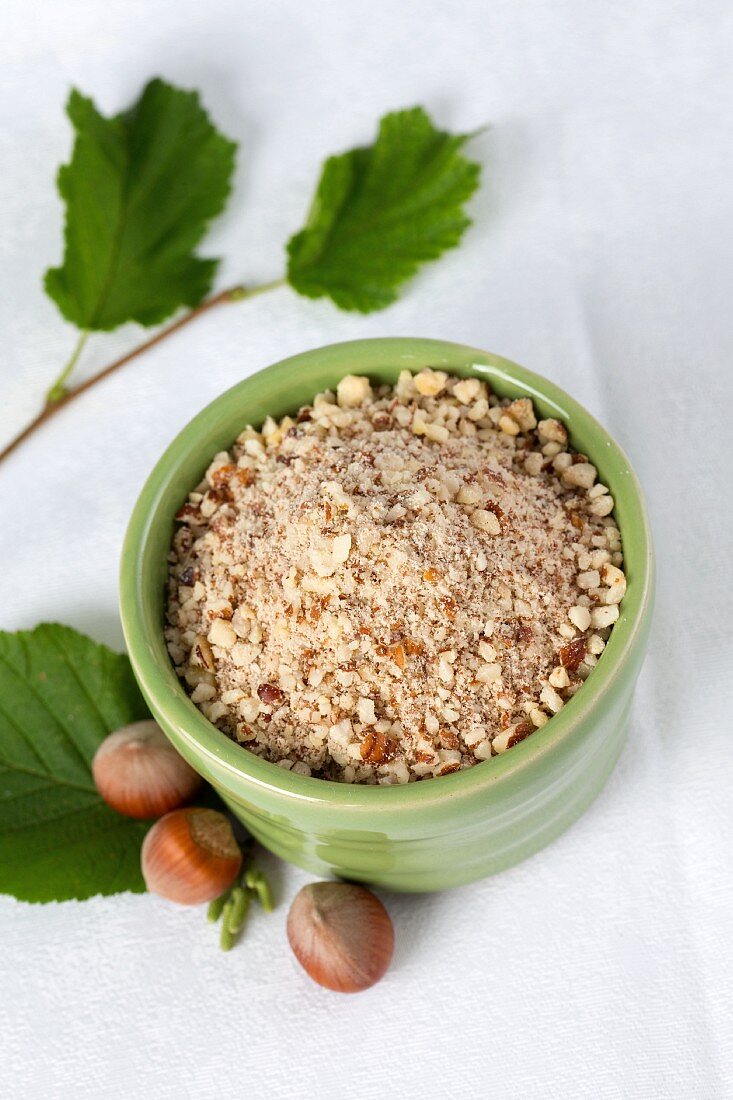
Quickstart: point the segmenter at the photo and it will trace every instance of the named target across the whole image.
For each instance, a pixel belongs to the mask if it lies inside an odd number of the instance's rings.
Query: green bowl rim
[[[651,608],[654,583],[652,539],[641,487],[624,452],[592,415],[557,385],[505,358],[469,346],[424,338],[396,337],[349,341],[315,348],[280,361],[240,381],[211,402],[181,430],[160,458],[147,480],[133,509],[123,546],[120,577],[120,612],[128,653],[142,691],[171,725],[220,771],[293,799],[362,811],[374,811],[378,801],[391,810],[423,808],[433,802],[471,796],[528,767],[570,737],[607,696],[631,658]],[[508,752],[448,776],[401,785],[358,785],[299,775],[255,755],[212,725],[191,701],[175,677],[163,639],[162,623],[158,637],[148,632],[144,607],[143,561],[146,543],[157,521],[170,522],[170,516],[157,515],[162,496],[175,479],[181,459],[189,448],[189,439],[216,422],[220,411],[265,372],[273,379],[332,360],[358,359],[360,354],[414,370],[430,365],[456,370],[458,357],[474,376],[499,377],[510,386],[518,384],[528,393],[555,407],[572,432],[581,422],[599,439],[596,460],[604,447],[625,469],[633,519],[643,535],[637,559],[631,560],[624,544],[625,561],[633,576],[605,651],[581,690],[541,729]],[[370,373],[356,361],[343,370]],[[612,495],[617,487],[607,478]],[[167,682],[161,692],[161,673]],[[170,674],[177,688],[171,692]]]

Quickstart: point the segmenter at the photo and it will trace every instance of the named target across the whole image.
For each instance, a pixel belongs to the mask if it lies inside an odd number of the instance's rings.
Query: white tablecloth
[[[12,630],[56,618],[119,647],[115,581],[121,540],[132,503],[150,467],[171,437],[205,403],[238,379],[278,358],[323,343],[369,335],[408,334],[456,339],[505,354],[558,381],[591,409],[629,451],[648,493],[659,558],[659,597],[651,651],[639,685],[628,747],[608,787],[582,820],[549,849],[495,879],[439,896],[387,898],[399,939],[395,965],[381,985],[349,999],[320,991],[299,972],[283,940],[288,903],[308,875],[272,862],[281,903],[273,917],[254,916],[244,945],[225,957],[201,914],[138,895],[34,908],[0,898],[0,1094],[5,1098],[334,1097],[703,1098],[733,1096],[731,903],[732,677],[731,543],[732,275],[731,9],[723,0],[437,2],[258,0],[5,0],[0,39],[0,312],[3,350],[0,439],[27,419],[76,338],[41,291],[41,271],[60,255],[61,209],[51,181],[71,142],[61,107],[73,82],[111,112],[126,105],[151,74],[200,89],[218,124],[241,142],[235,198],[207,241],[206,254],[225,256],[220,280],[268,281],[283,271],[282,243],[301,221],[322,156],[368,138],[384,109],[420,102],[453,129],[492,125],[471,147],[485,164],[485,184],[472,206],[475,224],[461,248],[420,275],[396,307],[365,319],[284,291],[211,314],[66,410],[0,469],[0,626]],[[133,326],[91,340],[79,373],[92,372],[140,338]]]

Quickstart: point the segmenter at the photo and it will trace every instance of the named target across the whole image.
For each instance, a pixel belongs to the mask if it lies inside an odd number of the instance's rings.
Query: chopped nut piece
[[[468,417],[471,421],[479,421],[484,419],[489,413],[489,406],[487,401],[485,398],[479,397],[467,413]]]
[[[529,721],[523,720],[510,727],[510,735],[507,744],[508,749],[519,743],[527,737],[533,732],[534,727]]]
[[[603,584],[608,586],[608,590],[604,594],[604,602],[607,604],[616,604],[620,603],[626,592],[626,578],[623,572],[613,564],[605,563],[601,569],[601,580]]]
[[[575,605],[569,610],[568,617],[573,625],[583,632],[589,628],[591,621],[591,617],[588,608],[581,605]]]
[[[584,638],[579,638],[562,647],[559,652],[560,661],[562,666],[570,671],[576,671],[586,655],[586,642]]]
[[[368,378],[362,376],[346,375],[339,383],[337,387],[337,402],[343,408],[354,408],[360,405],[371,397],[371,386]]]
[[[492,740],[492,747],[496,753],[502,753],[523,740],[532,733],[534,728],[531,722],[523,720],[510,727]]]
[[[216,694],[216,689],[214,685],[210,684],[205,681],[201,681],[194,689],[191,695],[192,701],[197,704],[213,699]]]
[[[427,438],[439,443],[446,442],[450,437],[450,433],[446,427],[435,423],[427,422],[424,428],[424,434]]]
[[[558,713],[564,705],[563,699],[552,686],[548,684],[542,690],[540,694],[540,699],[554,715]]]
[[[470,515],[470,523],[476,528],[484,532],[493,536],[500,534],[501,530],[500,522],[494,513],[485,509],[477,509]]]
[[[514,436],[518,435],[520,431],[519,425],[515,419],[509,415],[505,414],[500,417],[498,424],[500,430],[507,435]]]
[[[596,469],[592,464],[585,462],[570,464],[562,473],[562,482],[567,485],[581,488],[590,489],[594,482],[597,475]]]
[[[389,652],[392,659],[399,669],[404,670],[406,658],[405,649],[402,644],[397,644],[391,648]]]
[[[561,452],[556,454],[552,460],[552,466],[554,470],[562,475],[572,464],[572,455],[567,452]]]
[[[376,718],[374,702],[371,698],[360,698],[357,707],[357,713],[360,721],[365,725],[372,725],[376,723]]]
[[[374,730],[369,732],[361,746],[360,753],[362,760],[366,763],[374,765],[383,765],[393,759],[397,750],[397,744],[393,739],[378,731]]]
[[[483,683],[492,683],[499,680],[502,674],[502,669],[499,663],[494,662],[492,663],[487,663],[481,666],[476,673],[476,679]]]
[[[471,378],[461,380],[456,382],[453,388],[453,393],[458,400],[463,405],[468,405],[479,397],[481,390],[481,385],[478,379]]]
[[[332,546],[332,553],[333,561],[339,564],[346,562],[350,552],[352,544],[352,539],[350,534],[345,534],[334,538]]]
[[[425,413],[421,410],[416,410],[412,419],[411,429],[414,434],[420,436],[425,435],[427,424]]]
[[[591,623],[594,629],[603,629],[612,625],[619,617],[619,609],[617,604],[613,604],[594,608],[591,612]]]
[[[557,689],[562,689],[568,686],[570,682],[566,667],[561,664],[561,665],[552,670],[548,679],[551,686]]]
[[[238,639],[235,631],[229,622],[223,619],[215,619],[212,624],[208,634],[208,641],[213,645],[226,649],[231,649]]]
[[[442,392],[445,387],[448,377],[443,371],[436,371],[429,369],[425,369],[415,375],[413,380],[415,388],[421,395],[430,396],[436,396]]]
[[[515,420],[522,432],[527,432],[536,427],[537,423],[532,403],[529,398],[523,398],[512,401],[507,407],[506,413]]]
[[[524,461],[524,468],[529,475],[537,476],[541,473],[543,466],[543,456],[537,452],[531,452]]]
[[[603,581],[603,571],[601,567],[610,561],[610,552],[604,549],[595,549],[590,556],[590,563],[591,567],[601,570],[601,578]],[[611,583],[609,582],[604,582],[602,583]]]
[[[551,418],[539,421],[537,426],[538,434],[541,440],[560,444],[564,447],[568,441],[568,436],[567,431],[562,423],[555,419]]]
[[[476,485],[463,485],[456,496],[457,503],[467,505],[473,505],[478,503],[482,498],[482,494]]]
[[[262,683],[257,689],[257,693],[261,701],[267,705],[280,705],[285,699],[285,695],[283,691],[275,685],[270,683]]]
[[[443,683],[452,684],[454,680],[454,674],[452,666],[446,654],[440,653],[438,659],[438,676]]]
[[[593,516],[603,517],[608,515],[613,511],[614,505],[614,501],[610,495],[604,495],[593,500],[589,507],[589,511]]]
[[[216,666],[210,644],[205,636],[201,635],[197,635],[194,640],[191,649],[191,660],[192,664],[202,667],[211,672],[215,671]]]

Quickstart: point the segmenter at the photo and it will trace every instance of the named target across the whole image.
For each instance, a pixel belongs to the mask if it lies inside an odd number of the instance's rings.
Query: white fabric
[[[322,156],[371,136],[376,118],[387,108],[421,102],[454,129],[492,125],[471,147],[485,164],[485,184],[472,207],[476,225],[461,248],[424,272],[393,309],[365,318],[284,291],[212,313],[63,412],[0,470],[0,625],[11,630],[55,618],[120,646],[116,601],[118,553],[130,509],[147,472],[173,434],[208,401],[241,377],[283,356],[323,343],[369,335],[414,334],[466,341],[507,355],[557,381],[593,410],[628,451],[647,490],[659,557],[659,597],[651,651],[640,681],[628,747],[607,789],[580,822],[548,850],[497,878],[440,896],[387,898],[399,940],[394,968],[378,988],[351,999],[309,985],[285,947],[284,924],[289,901],[308,875],[271,862],[281,901],[274,917],[253,916],[244,945],[223,956],[202,913],[132,896],[36,908],[0,898],[0,1094],[6,1098],[331,1097],[704,1098],[732,1096],[731,673],[731,346],[731,7],[722,0],[559,0],[442,2],[257,0],[4,0],[0,52],[0,328],[3,338],[0,439],[27,420],[76,338],[41,291],[40,275],[60,254],[61,209],[51,181],[71,142],[61,107],[72,82],[110,111],[122,108],[153,73],[199,89],[218,124],[241,142],[236,193],[206,244],[206,254],[224,256],[220,280],[268,281],[282,272],[284,239],[299,226]],[[92,372],[141,338],[133,326],[90,341],[79,376]]]

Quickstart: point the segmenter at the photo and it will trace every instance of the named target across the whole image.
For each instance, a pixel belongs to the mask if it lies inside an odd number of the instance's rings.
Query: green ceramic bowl
[[[471,881],[511,866],[553,840],[579,816],[603,787],[622,749],[634,687],[647,643],[653,601],[653,568],[651,538],[640,487],[625,455],[599,424],[569,396],[548,381],[503,358],[465,346],[422,339],[374,339],[334,345],[301,354],[267,368],[233,387],[203,410],[173,441],[151,474],[134,509],[124,545],[121,574],[121,615],[130,658],[151,711],[179,751],[217,790],[252,834],[276,854],[317,874],[331,874],[405,891],[438,890]],[[353,786],[293,774],[250,753],[211,725],[185,694],[170,663],[163,637],[164,587],[174,515],[217,451],[227,448],[246,423],[259,424],[268,413],[276,417],[293,412],[348,373],[363,373],[380,382],[394,382],[403,368],[416,372],[427,366],[485,379],[496,393],[509,397],[530,396],[543,416],[557,417],[569,427],[572,445],[589,456],[613,494],[624,546],[628,588],[618,621],[595,670],[578,694],[542,729],[506,753],[461,772],[404,786]]]

